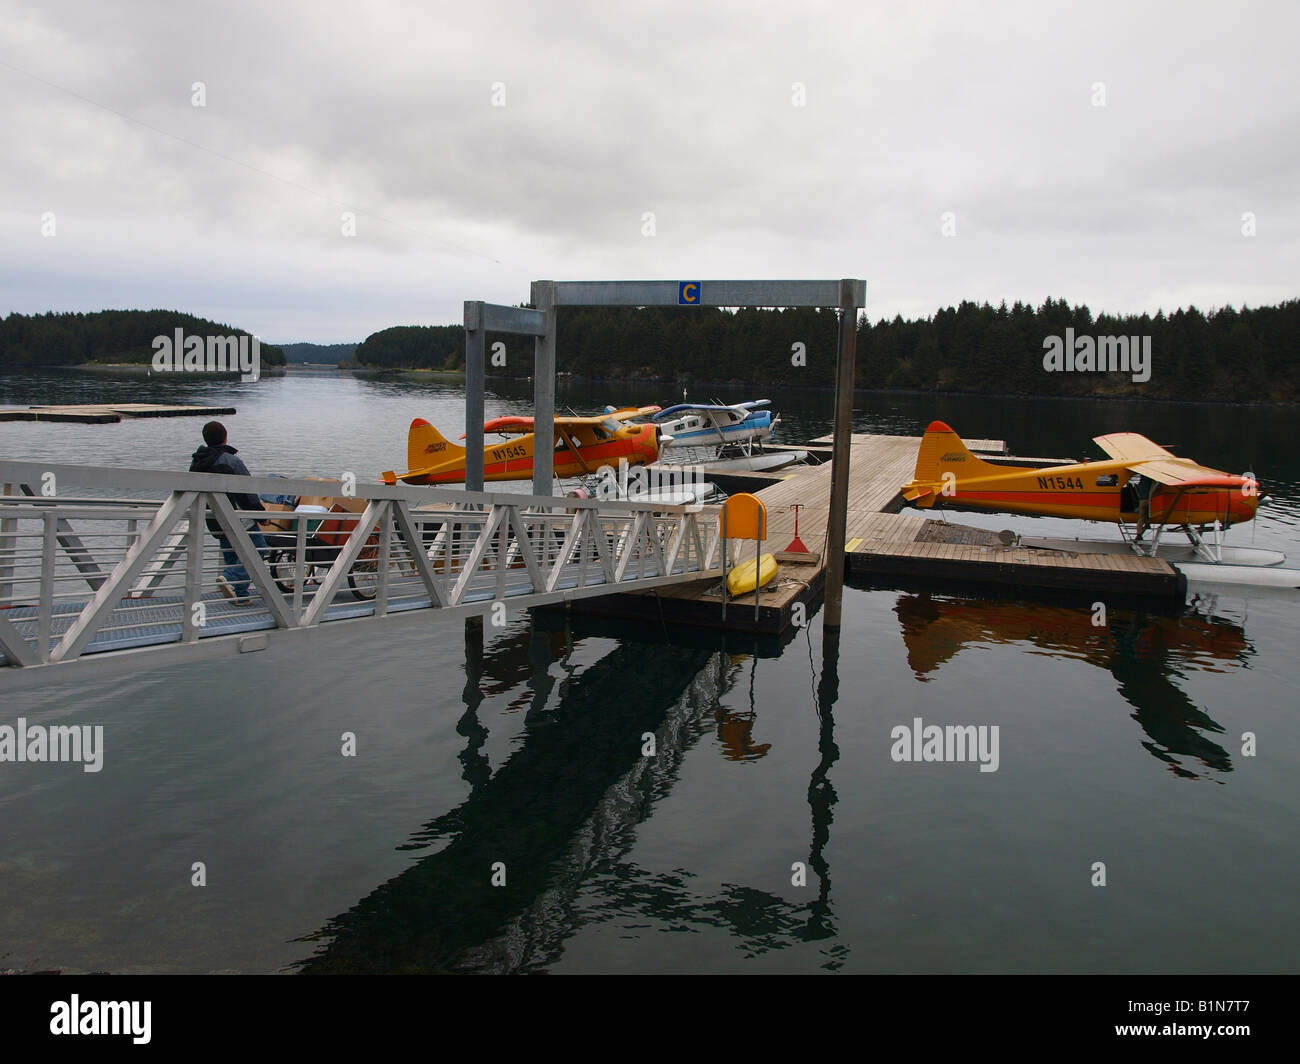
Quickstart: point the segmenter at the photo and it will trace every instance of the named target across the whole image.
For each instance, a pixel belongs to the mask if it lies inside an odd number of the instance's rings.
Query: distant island
[[[186,337],[253,337],[249,331],[171,310],[109,310],[87,313],[49,313],[31,316],[13,313],[0,320],[0,370],[80,366],[147,366],[152,362],[157,338],[173,338],[179,330]],[[278,346],[261,343],[260,360],[262,367],[284,367],[285,354]]]
[[[1206,313],[1193,306],[1165,315],[1094,315],[1087,306],[1049,298],[1040,306],[963,302],[922,318],[858,322],[856,383],[859,390],[1276,403],[1300,402],[1300,299],[1252,309],[1227,307]],[[559,372],[576,378],[702,385],[742,385],[761,390],[833,387],[838,325],[833,310],[673,308],[560,308],[558,319]],[[0,370],[150,361],[153,338],[181,328],[192,334],[238,334],[243,331],[177,312],[156,310],[10,316],[0,320]],[[356,344],[262,344],[264,364],[325,363],[368,373],[463,373],[465,330],[458,324],[383,328]],[[488,376],[526,379],[533,371],[533,340],[519,335],[488,335]]]
[[[287,364],[303,364],[335,366],[350,362],[357,347],[358,343],[321,344],[302,342],[284,343],[277,345],[284,353]]]
[[[373,333],[357,346],[353,358],[358,367],[386,370],[436,370],[463,371],[465,367],[465,333],[462,325],[402,326],[392,327]],[[532,339],[517,337],[492,337],[516,344],[520,352],[527,350],[531,359]],[[507,369],[511,368],[507,359]]]

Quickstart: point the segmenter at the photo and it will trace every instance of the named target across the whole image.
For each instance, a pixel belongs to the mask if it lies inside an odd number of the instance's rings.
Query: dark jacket
[[[237,456],[237,449],[227,444],[222,444],[215,446],[202,445],[194,452],[190,467],[190,472],[198,472],[250,476],[249,470]],[[230,492],[228,498],[237,511],[264,511],[265,508],[257,494],[240,493]],[[210,517],[207,523],[210,530],[219,532],[219,526]]]

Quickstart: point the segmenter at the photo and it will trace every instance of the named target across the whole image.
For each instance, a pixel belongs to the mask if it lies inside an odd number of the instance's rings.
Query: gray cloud
[[[1039,301],[1050,293],[1118,312],[1295,297],[1300,98],[1290,51],[1300,20],[1295,5],[1118,5],[779,5],[672,3],[638,7],[581,3],[182,5],[109,2],[0,5],[0,271],[0,312],[168,305],[234,322],[274,339],[353,340],[389,323],[457,321],[463,298],[519,302],[537,277],[866,276],[873,316],[926,313],[961,298]],[[1241,212],[1257,212],[1259,236],[1240,236]],[[341,235],[341,211],[358,211],[356,238]],[[40,236],[41,212],[56,212],[58,237]],[[193,82],[206,83],[207,107],[190,106]],[[940,235],[941,214],[956,215],[957,236]],[[492,106],[493,83],[504,84],[506,107]],[[1096,82],[1104,83],[1106,106],[1092,106]],[[655,236],[642,235],[644,213],[654,213]]]

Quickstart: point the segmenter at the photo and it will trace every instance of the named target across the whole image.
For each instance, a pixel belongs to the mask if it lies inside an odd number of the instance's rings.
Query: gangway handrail
[[[41,484],[48,473],[53,475],[56,488],[60,478],[72,483],[92,483],[99,487],[151,487],[167,493],[182,491],[320,496],[403,501],[411,503],[447,502],[461,507],[506,505],[537,508],[594,509],[631,513],[648,510],[663,513],[682,513],[700,510],[699,503],[671,504],[649,499],[609,500],[545,496],[504,492],[468,492],[455,487],[437,486],[392,485],[358,478],[354,481],[261,475],[248,476],[168,470],[94,466],[7,460],[0,461],[0,484]]]
[[[488,613],[508,599],[520,609],[585,596],[655,588],[720,574],[721,529],[716,508],[644,498],[621,501],[570,498],[286,477],[261,477],[2,461],[0,481],[19,486],[23,493],[0,498],[0,653],[6,666],[46,666],[145,648],[184,647],[215,636],[315,627],[326,622],[436,609],[446,614]],[[284,532],[257,531],[262,512],[235,509],[231,494],[305,495],[355,499],[355,507],[332,507],[324,533],[319,512],[273,511]],[[158,491],[157,501],[77,497],[74,485],[100,492],[116,489]],[[235,580],[238,563],[250,584],[221,583],[223,569]]]

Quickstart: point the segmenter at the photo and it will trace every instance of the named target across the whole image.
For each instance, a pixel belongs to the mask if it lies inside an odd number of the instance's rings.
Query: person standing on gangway
[[[237,449],[227,443],[227,430],[221,422],[211,421],[204,425],[202,432],[204,444],[193,453],[189,470],[195,472],[250,476],[249,470],[237,454]],[[217,535],[226,569],[216,579],[222,594],[237,606],[249,605],[250,577],[220,526],[214,519],[208,518],[208,528]],[[266,511],[258,494],[232,492],[227,495],[231,503],[237,511]],[[253,544],[265,557],[268,545],[255,520],[249,519],[245,527]]]

